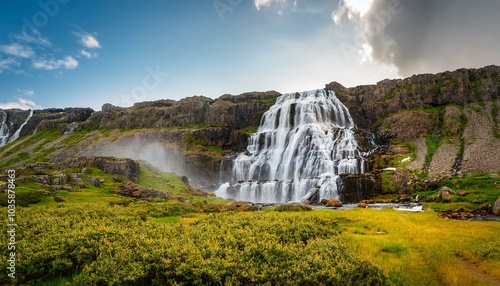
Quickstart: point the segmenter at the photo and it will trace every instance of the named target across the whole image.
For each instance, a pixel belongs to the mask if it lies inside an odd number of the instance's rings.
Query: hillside
[[[489,66],[479,69],[464,69],[436,74],[417,75],[404,79],[381,81],[374,85],[346,88],[335,82],[326,85],[327,89],[335,91],[340,100],[348,107],[358,127],[358,141],[362,143],[374,139],[379,148],[370,158],[370,172],[362,175],[344,177],[344,200],[357,201],[379,194],[408,194],[436,189],[453,176],[461,176],[482,173],[492,174],[496,178],[500,169],[499,95],[500,91],[500,67]],[[79,108],[36,110],[22,129],[20,138],[0,149],[2,169],[17,167],[36,162],[58,162],[68,157],[91,156],[112,156],[146,161],[160,171],[173,172],[188,178],[191,185],[208,190],[216,189],[234,155],[245,150],[249,134],[255,131],[263,113],[273,105],[280,93],[271,91],[247,93],[235,96],[224,95],[214,100],[198,96],[183,99],[179,101],[165,100],[137,103],[128,109],[105,104],[101,111]],[[26,111],[7,110],[8,120],[12,122],[13,131],[26,120]],[[395,168],[395,171],[381,171],[386,168]],[[366,150],[372,147],[365,143]]]
[[[336,82],[327,85],[349,109],[358,127],[348,130],[351,137],[367,155],[368,167],[364,174],[342,174],[340,200],[344,203],[359,203],[357,208],[315,207],[297,203],[265,206],[215,197],[211,192],[229,177],[233,160],[239,152],[247,152],[248,137],[257,130],[263,114],[273,106],[280,94],[274,91],[222,96],[214,100],[203,97],[192,97],[177,101],[165,100],[138,103],[128,109],[104,104],[100,112],[85,108],[48,109],[32,111],[6,110],[2,113],[2,142],[6,144],[0,148],[0,209],[10,214],[15,207],[16,254],[4,246],[0,252],[0,258],[14,266],[16,279],[11,279],[12,269],[0,276],[1,285],[124,285],[128,284],[229,285],[497,285],[500,278],[499,223],[492,213],[500,215],[499,116],[500,66],[419,76],[401,80],[385,80],[374,85],[345,88]],[[409,212],[391,209],[371,209],[372,203],[407,202],[424,202],[424,212]],[[9,235],[0,236],[0,245],[9,245]],[[14,182],[15,204],[12,208],[12,186]],[[297,99],[299,93],[286,96]],[[321,89],[310,94],[323,94]],[[15,179],[7,177],[14,171]]]

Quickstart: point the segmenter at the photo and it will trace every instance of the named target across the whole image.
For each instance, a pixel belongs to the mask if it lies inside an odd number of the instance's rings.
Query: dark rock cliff
[[[243,129],[250,126],[254,126],[258,125],[262,115],[274,102],[280,93],[273,91],[266,92],[255,92],[245,93],[237,96],[231,95],[224,95],[215,100],[201,96],[197,96],[185,98],[179,101],[165,100],[137,103],[132,108],[121,108],[108,104],[104,105],[101,112],[96,112],[93,116],[83,123],[81,127],[85,129],[112,129],[119,128],[123,129],[138,128],[193,127],[197,125],[204,126],[211,126],[226,127],[230,129]]]
[[[48,109],[34,110],[33,115],[26,123],[23,127],[20,133],[20,136],[29,135],[42,130],[56,128],[60,128],[63,132],[68,130],[69,125],[76,122],[82,122],[91,117],[94,112],[94,110],[90,108],[67,108],[63,109],[55,108],[50,108]],[[7,122],[12,126],[11,133],[16,132],[26,120],[28,117],[30,112],[28,110],[12,109],[7,110],[3,110],[7,115]]]
[[[435,74],[419,74],[405,79],[383,80],[374,85],[366,85],[350,88],[346,88],[335,81],[326,85],[326,89],[333,90],[339,98],[349,109],[358,127],[375,130],[379,121],[388,115],[406,109],[427,108],[450,104],[462,106],[468,103],[487,101],[499,98],[500,92],[500,66],[488,66],[480,69],[462,69]]]
[[[390,167],[398,170],[378,173],[378,179],[385,182],[380,190],[386,193],[394,192],[402,194],[408,194],[420,188],[425,188],[435,182],[449,177],[454,174],[481,172],[494,173],[500,171],[500,154],[496,151],[500,145],[499,124],[500,66],[489,66],[478,69],[462,69],[434,74],[422,74],[403,79],[383,80],[374,85],[368,85],[346,88],[335,81],[326,85],[326,89],[335,91],[340,100],[348,107],[358,127],[376,134],[376,142],[382,146],[372,157],[371,169]],[[358,195],[360,190],[367,191],[358,183],[353,184],[353,180],[348,180],[345,186],[348,191],[352,191],[352,196]],[[365,175],[371,178],[372,173]]]

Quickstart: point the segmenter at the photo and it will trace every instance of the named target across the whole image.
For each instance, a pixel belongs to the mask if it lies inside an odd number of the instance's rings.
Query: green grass
[[[184,145],[185,152],[190,153],[194,152],[197,153],[202,153],[211,157],[214,158],[222,159],[223,155],[225,152],[225,150],[219,146],[209,145],[202,143],[199,138],[194,135],[188,134],[184,137],[183,143]]]
[[[389,100],[393,98],[395,94],[400,92],[404,90],[406,91],[410,91],[414,86],[413,84],[407,84],[401,87],[397,87],[393,89],[387,94],[384,96],[384,100]]]
[[[404,251],[406,251],[406,247],[398,243],[391,243],[391,244],[384,246],[381,249],[382,252],[392,253],[398,255],[396,256],[400,257]]]
[[[461,196],[457,194],[452,195],[452,201],[449,203],[429,202],[425,204],[425,207],[437,211],[453,211],[461,208],[467,211],[474,211],[486,204],[492,204],[500,195],[500,178],[488,174],[478,173],[464,176],[465,177],[454,177],[441,181],[438,185],[436,189],[415,193],[422,197],[431,198],[437,196],[440,188],[446,186],[457,192],[462,191],[466,192],[466,196]]]
[[[460,138],[460,146],[459,151],[457,155],[460,158],[462,158],[465,150],[465,137],[463,136],[468,123],[468,119],[466,115],[463,112],[460,118],[461,127]]]
[[[155,171],[145,166],[141,165],[140,170],[140,174],[138,184],[145,188],[158,190],[163,191],[169,194],[174,195],[186,195],[189,190],[189,186],[184,183],[177,174],[173,173],[167,173],[163,172]]]
[[[499,128],[500,123],[498,121],[499,108],[496,102],[494,102],[494,106],[492,107],[491,114],[493,122],[492,126],[493,130],[492,130],[494,138],[500,138],[500,132]]]
[[[420,213],[401,212],[389,209],[380,210],[358,209],[342,211],[320,211],[323,217],[331,219],[338,219],[339,228],[345,228],[340,236],[364,258],[381,269],[395,285],[484,285],[480,279],[466,271],[457,253],[474,263],[490,276],[500,278],[500,259],[493,257],[486,258],[497,250],[498,246],[489,244],[497,238],[500,233],[500,224],[495,222],[444,220],[439,218],[435,212],[427,211]],[[479,249],[490,249],[487,255],[482,254]],[[385,234],[378,234],[381,230]],[[364,235],[358,235],[362,231]]]
[[[28,135],[0,148],[0,157],[5,157],[17,154],[7,162],[6,162],[1,165],[8,166],[23,162],[23,163],[32,162],[31,163],[39,161],[48,161],[48,158],[51,153],[57,150],[56,148],[47,148],[47,144],[55,140],[61,136],[61,132],[58,130],[43,130],[33,135]],[[35,146],[31,152],[29,153],[25,151],[27,148]]]
[[[20,205],[31,205],[35,207],[41,207],[59,204],[69,204],[92,203],[104,204],[119,203],[127,198],[114,193],[119,189],[121,184],[127,180],[122,175],[108,174],[98,168],[92,167],[86,167],[87,173],[81,174],[81,168],[70,168],[62,170],[50,167],[44,170],[18,169],[16,174],[18,179],[24,178],[23,180],[16,183],[17,203]],[[148,189],[153,189],[165,192],[173,196],[180,196],[194,203],[204,201],[208,203],[224,204],[229,201],[221,198],[213,197],[197,196],[190,193],[191,187],[187,185],[174,173],[170,173],[158,172],[141,165],[138,185]],[[87,188],[81,188],[70,183],[73,190],[72,192],[64,190],[54,190],[52,186],[48,187],[34,181],[29,177],[33,176],[48,175],[51,177],[58,173],[63,173],[68,175],[75,172],[84,182]],[[90,175],[104,180],[103,187],[95,187],[88,183],[86,179]],[[6,202],[7,194],[0,194],[0,199]],[[63,198],[63,202],[56,202],[53,197]],[[43,190],[48,192],[48,194],[42,194],[37,190]],[[163,202],[166,200],[156,200],[156,202]]]
[[[181,196],[193,202],[201,202],[205,201],[210,203],[221,204],[229,202],[225,199],[214,197],[195,196],[189,193],[190,187],[183,182],[177,174],[173,173],[156,171],[149,168],[143,165],[142,164],[140,168],[141,172],[139,178],[138,184],[146,188],[158,190],[163,191],[173,196]]]
[[[258,128],[258,126],[251,126],[253,127],[248,127],[242,130],[244,134],[249,135],[251,135],[257,132]]]
[[[426,136],[426,138],[427,152],[425,160],[425,165],[429,165],[431,162],[434,154],[436,150],[440,145],[444,137],[430,134]]]
[[[453,86],[453,85],[457,84],[458,80],[456,79],[449,79],[445,80],[442,80],[437,82],[432,85],[431,89],[435,92],[440,92],[441,89],[445,87]]]

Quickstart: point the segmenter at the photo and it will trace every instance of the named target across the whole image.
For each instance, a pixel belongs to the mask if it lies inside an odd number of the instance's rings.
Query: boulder
[[[164,192],[152,189],[146,189],[142,187],[131,182],[126,182],[122,184],[121,184],[118,191],[117,189],[114,193],[124,196],[137,198],[144,199],[148,199],[159,198],[168,199],[171,197],[165,193]]]
[[[342,207],[342,202],[336,199],[331,199],[326,203],[326,207]]]
[[[441,188],[439,192],[439,199],[443,202],[451,202],[452,198],[452,194],[456,194],[457,193],[448,187],[445,186]]]
[[[362,200],[374,197],[381,193],[381,177],[379,174],[371,173],[367,173],[363,174],[341,174],[340,176],[342,181],[340,193],[340,200],[346,203],[356,203]]]
[[[492,211],[494,215],[500,216],[500,196],[493,205]]]
[[[34,182],[45,185],[50,185],[50,181],[51,181],[50,177],[47,175],[42,175],[38,176],[33,176],[32,178]]]
[[[309,190],[308,192],[301,200],[302,203],[315,203],[319,201],[319,194],[320,186],[316,186],[316,187]]]
[[[66,174],[60,173],[62,174],[57,174],[52,178],[51,183],[54,185],[64,185],[68,183],[68,178]]]
[[[369,207],[367,203],[363,202],[359,202],[357,205],[357,207],[362,208],[368,208]]]
[[[88,178],[87,176],[87,181],[92,185],[95,187],[102,187],[104,182],[105,181],[101,179],[93,176],[89,176]]]
[[[69,124],[62,127],[62,131],[64,135],[68,135],[74,133],[78,128],[78,124],[75,122],[73,122]]]

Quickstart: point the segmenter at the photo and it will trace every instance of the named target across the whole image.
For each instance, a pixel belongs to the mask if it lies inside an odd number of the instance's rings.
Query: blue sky
[[[412,71],[390,52],[390,57],[381,57],[369,25],[377,24],[375,11],[389,12],[389,18],[375,38],[385,42],[399,44],[397,34],[385,33],[392,23],[414,9],[403,3],[393,7],[381,0],[350,1],[314,0],[307,1],[267,0],[144,0],[42,0],[38,1],[2,0],[0,4],[0,108],[92,107],[98,111],[104,102],[127,107],[136,102],[167,98],[175,100],[194,95],[202,95],[214,98],[226,93],[237,94],[249,91],[276,90],[280,92],[292,92],[320,88],[334,80],[347,86],[374,83],[385,78],[396,78]],[[415,72],[436,72],[443,68],[455,68],[488,64],[499,64],[498,56],[487,57],[480,62],[466,63],[446,60],[447,65],[433,66],[419,59],[426,56],[415,52]],[[446,26],[446,22],[439,22],[435,25]],[[435,18],[443,21],[438,14]]]

